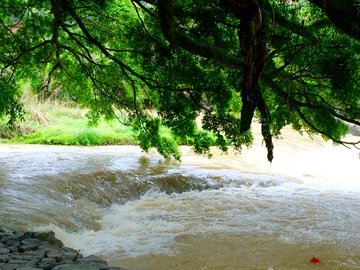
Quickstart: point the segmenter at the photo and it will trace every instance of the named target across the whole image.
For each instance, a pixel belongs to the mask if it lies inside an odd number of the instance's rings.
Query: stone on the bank
[[[17,269],[19,266],[15,264],[4,264],[6,265],[2,266],[1,270],[17,270]]]
[[[33,233],[33,237],[39,239],[40,241],[47,242],[60,248],[63,247],[64,247],[64,245],[60,240],[55,237],[55,233],[52,231],[48,231],[46,232],[35,232]]]
[[[8,263],[9,261],[9,256],[5,255],[0,255],[0,263]]]
[[[20,242],[18,237],[12,236],[4,236],[6,237],[2,237],[1,242],[4,244],[8,246],[14,246],[18,247],[20,246]]]
[[[56,262],[60,262],[63,261],[64,258],[60,252],[50,252],[45,255],[49,258],[55,259]]]
[[[99,268],[90,264],[86,264],[82,263],[84,264],[67,264],[59,265],[51,269],[54,270],[99,270]]]
[[[60,251],[63,257],[67,260],[72,260],[74,261],[83,258],[83,255],[79,253],[81,252],[74,249],[66,247],[64,247],[60,249]]]
[[[118,267],[108,266],[104,268],[99,269],[102,270],[127,270],[124,268]]]
[[[78,263],[81,264],[88,264],[93,266],[97,268],[98,269],[102,269],[107,267],[108,266],[107,262],[93,255],[89,255],[91,256],[88,256],[78,260]]]
[[[45,270],[50,270],[56,266],[57,264],[55,259],[49,258],[44,258],[44,260],[43,258],[39,264],[39,267]]]
[[[24,260],[24,258],[22,254],[14,254],[16,255],[12,255],[11,258],[15,260]]]
[[[19,247],[18,249],[20,252],[24,252],[36,250],[40,247],[39,246],[38,244],[29,243],[31,244],[26,244]]]
[[[30,257],[39,259],[40,260],[44,258],[45,258],[46,254],[45,250],[41,249],[37,250],[29,251],[27,251],[23,253],[24,258]]]
[[[21,268],[17,268],[17,270],[37,270],[41,269],[42,270],[41,268],[27,267],[19,267]]]
[[[6,254],[10,252],[11,251],[7,248],[0,248],[0,254]]]
[[[8,248],[12,254],[13,253],[18,252],[18,247],[16,246],[9,246]]]
[[[46,253],[53,252],[59,252],[59,248],[56,247],[52,245],[48,244],[43,244],[41,247],[41,249],[45,250]]]
[[[63,243],[55,237],[55,233],[51,231],[47,232],[25,232],[25,233],[0,230],[0,270],[34,270],[38,269],[45,270],[124,270],[123,268],[113,267],[109,267],[105,261],[95,256],[90,256],[83,258],[83,255],[79,253],[81,252],[71,248],[64,247]]]
[[[37,244],[38,246],[44,243],[40,240],[36,238],[26,238],[22,240],[21,243],[23,245],[27,245],[32,244],[36,245]]]
[[[28,264],[29,262],[29,260],[12,259],[12,257],[9,261],[10,264]]]

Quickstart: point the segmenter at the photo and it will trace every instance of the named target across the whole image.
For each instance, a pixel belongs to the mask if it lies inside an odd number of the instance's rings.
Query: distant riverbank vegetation
[[[151,148],[144,144],[148,141],[140,137],[144,135],[134,128],[128,120],[124,112],[115,110],[109,116],[94,116],[88,107],[83,107],[59,90],[60,95],[53,95],[42,97],[35,93],[30,83],[24,83],[22,87],[22,92],[21,101],[23,105],[21,120],[13,123],[10,126],[8,117],[4,117],[0,118],[0,143],[12,143],[35,144],[58,145],[95,146],[106,145],[139,145],[146,149]],[[163,156],[169,157],[168,152],[176,152],[176,157],[180,159],[180,153],[174,150],[173,147],[182,144],[191,144],[190,139],[182,141],[176,140],[169,129],[165,127],[161,127],[161,135],[170,143],[163,146]],[[210,140],[205,143],[212,144],[214,142]]]
[[[151,136],[147,139],[143,132],[133,126],[129,116],[126,112],[120,111],[112,107],[111,112],[106,115],[95,115],[94,112],[87,107],[81,105],[60,89],[58,91],[54,90],[48,95],[39,95],[36,90],[30,82],[23,82],[20,88],[22,109],[22,114],[19,121],[13,122],[9,121],[9,117],[4,117],[0,118],[0,143],[12,143],[35,144],[58,145],[95,146],[106,145],[138,145],[147,152],[153,143],[153,140],[158,140],[156,133]],[[164,126],[156,127],[160,122],[155,121],[142,123],[150,128],[159,129],[163,143],[158,150],[166,158],[172,156],[180,160],[180,153],[176,148],[180,145],[195,145],[192,138],[186,137],[181,140],[175,137],[170,129]],[[210,133],[207,140],[199,140],[199,143],[193,148],[196,153],[202,147],[207,147],[213,145],[216,139],[214,135]],[[151,110],[151,104],[148,104],[147,113],[156,115],[156,112]],[[211,152],[206,152],[205,155],[211,157]]]
[[[102,118],[97,124],[91,125],[87,116],[88,108],[82,108],[77,104],[70,100],[66,100],[48,99],[44,101],[40,101],[27,89],[25,89],[22,99],[24,106],[24,114],[21,122],[16,123],[10,128],[6,126],[7,118],[0,119],[0,142],[5,143],[47,144],[74,145],[84,145],[88,146],[116,144],[136,144],[136,140],[132,128],[121,122],[119,113],[119,119],[112,119],[106,120]]]

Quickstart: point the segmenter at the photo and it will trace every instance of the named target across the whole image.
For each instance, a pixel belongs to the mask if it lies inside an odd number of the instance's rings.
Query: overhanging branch
[[[330,139],[334,142],[342,145],[348,148],[351,148],[347,145],[351,145],[360,150],[360,147],[358,146],[360,143],[360,141],[356,142],[348,142],[340,140],[335,139],[332,135],[322,130],[321,130],[313,125],[311,121],[309,121],[306,117],[301,111],[298,107],[295,107],[296,112],[297,112],[301,119],[315,131],[318,133],[323,135]]]
[[[324,11],[327,16],[337,27],[345,32],[349,35],[357,39],[360,39],[360,4],[359,0],[307,0],[314,4]]]
[[[85,25],[80,18],[75,12],[70,5],[66,2],[63,3],[64,7],[63,8],[69,12],[69,13],[76,22],[86,38],[87,38],[88,42],[89,42],[94,45],[108,58],[115,62],[123,72],[128,72],[132,75],[136,77],[146,84],[149,87],[156,87],[157,84],[156,81],[150,78],[147,78],[134,71],[134,70],[121,61],[110,53],[109,50],[90,34]]]
[[[341,144],[348,147],[347,145],[352,145],[360,150],[359,146],[360,142],[348,142],[340,140],[335,139],[332,135],[320,129],[315,127],[305,116],[300,110],[301,107],[306,108],[313,109],[326,112],[341,120],[358,125],[360,126],[360,122],[356,120],[348,118],[336,112],[334,108],[318,104],[314,104],[307,102],[308,103],[301,102],[295,99],[288,93],[284,91],[270,78],[263,76],[262,81],[280,98],[292,109],[294,109],[305,123],[318,133],[323,135],[336,143]]]
[[[164,36],[171,45],[175,47],[178,46],[187,51],[193,54],[209,59],[222,65],[229,68],[242,69],[244,65],[243,61],[238,60],[234,55],[228,55],[221,51],[211,47],[205,44],[201,44],[197,42],[189,37],[183,34],[176,28],[173,15],[172,4],[172,0],[158,0],[158,4],[159,20],[161,27],[162,32]]]
[[[316,44],[319,43],[318,38],[313,35],[311,30],[304,26],[304,25],[297,23],[296,22],[287,20],[283,15],[278,12],[275,13],[275,17],[276,23],[277,23],[286,29],[295,34],[303,37],[312,42]]]
[[[2,75],[4,71],[12,65],[19,61],[19,60],[27,54],[35,50],[48,44],[51,44],[51,40],[45,40],[45,41],[27,49],[23,51],[18,55],[6,64],[1,70],[0,74]]]

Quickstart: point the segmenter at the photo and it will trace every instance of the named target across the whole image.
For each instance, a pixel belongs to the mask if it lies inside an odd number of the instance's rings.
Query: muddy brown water
[[[18,230],[40,230],[51,229],[66,245],[80,250],[84,255],[95,254],[109,261],[111,265],[132,269],[327,269],[360,269],[360,162],[357,150],[332,145],[317,138],[313,141],[290,130],[285,130],[284,139],[276,142],[274,163],[270,164],[266,161],[266,151],[258,138],[251,149],[244,149],[241,155],[223,155],[215,150],[213,159],[195,156],[189,148],[183,147],[182,163],[164,159],[155,153],[145,154],[137,146],[78,147],[26,145],[0,145],[0,227]],[[314,256],[320,259],[320,264],[313,265],[309,261]]]

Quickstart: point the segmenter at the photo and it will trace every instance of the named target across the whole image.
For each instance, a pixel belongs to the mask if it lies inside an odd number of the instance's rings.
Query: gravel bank
[[[77,251],[69,247],[65,247],[61,241],[55,237],[55,233],[51,231],[45,232],[17,232],[0,229],[0,270],[78,270],[126,270],[122,268],[108,266],[107,262],[93,255],[85,257]]]

